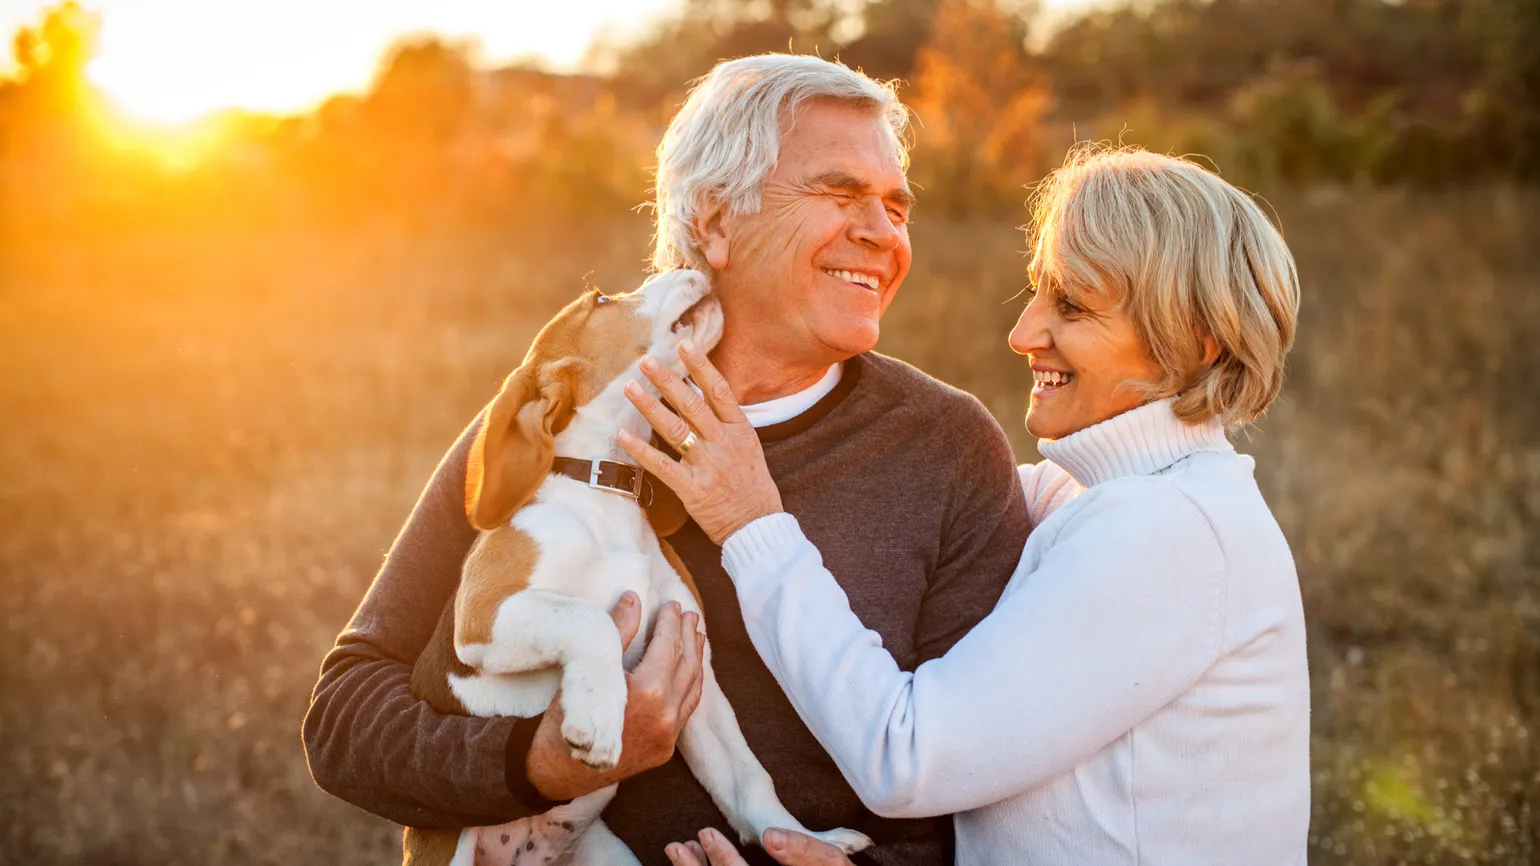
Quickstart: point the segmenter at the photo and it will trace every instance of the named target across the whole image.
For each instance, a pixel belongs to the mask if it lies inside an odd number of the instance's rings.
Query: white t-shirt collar
[[[766,427],[789,420],[805,412],[833,390],[841,379],[843,363],[836,363],[815,383],[807,388],[789,395],[758,403],[741,406],[752,426],[756,428]]]

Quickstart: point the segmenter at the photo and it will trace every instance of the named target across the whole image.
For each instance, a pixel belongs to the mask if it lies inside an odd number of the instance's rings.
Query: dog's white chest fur
[[[634,502],[613,493],[595,490],[574,479],[554,475],[545,482],[534,500],[515,515],[510,525],[529,534],[539,544],[539,556],[529,578],[529,590],[543,590],[578,599],[606,611],[628,590],[637,595],[644,611],[654,611],[665,595],[673,599],[680,594],[655,585],[656,577],[673,575],[673,583],[680,583],[662,555],[659,543]],[[486,647],[458,647],[461,660],[480,670],[471,676],[450,675],[450,687],[471,714],[528,717],[541,713],[549,706],[561,682],[561,669],[556,666],[520,673],[490,673],[483,668]],[[518,595],[504,601],[493,625],[493,644],[516,642],[529,624]],[[626,669],[635,665],[645,649],[645,640],[637,639],[624,654]],[[581,641],[582,634],[571,633],[568,638]],[[574,630],[586,623],[572,622]]]
[[[697,614],[701,611],[683,566],[665,554],[637,500],[552,472],[554,457],[614,459],[618,430],[649,436],[647,423],[622,394],[625,383],[640,376],[635,364],[643,351],[677,363],[678,343],[688,337],[708,352],[722,333],[721,310],[703,276],[690,270],[659,274],[630,296],[583,295],[548,324],[488,411],[467,464],[467,514],[482,531],[466,560],[458,592],[414,673],[414,688],[438,696],[474,715],[532,717],[559,701],[562,736],[575,759],[596,768],[613,769],[620,759],[629,685],[626,672],[642,657],[655,614],[668,601]],[[597,819],[616,790],[611,785],[537,817],[460,832],[454,851],[440,851],[429,864],[430,831],[408,832],[404,843],[409,859],[425,866],[557,862],[588,866],[639,862]],[[676,741],[679,752],[744,842],[755,841],[768,826],[804,829],[777,799],[772,782],[747,745],[711,669],[709,644],[701,657],[701,699]],[[637,594],[645,622],[629,647],[623,647],[610,611],[626,590]],[[816,835],[851,852],[870,844],[859,832],[832,830]]]

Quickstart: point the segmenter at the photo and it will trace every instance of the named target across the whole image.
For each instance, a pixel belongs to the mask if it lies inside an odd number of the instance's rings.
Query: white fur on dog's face
[[[690,339],[699,352],[711,352],[723,334],[723,317],[720,303],[711,292],[709,280],[699,272],[681,269],[652,276],[634,292],[609,296],[590,291],[566,307],[538,336],[525,361],[547,369],[575,371],[568,376],[574,414],[569,425],[565,420],[551,426],[558,434],[553,446],[560,455],[587,458],[624,459],[614,439],[621,428],[645,439],[652,434],[645,420],[623,395],[624,384],[635,379],[650,387],[638,368],[642,356],[650,354],[682,376],[685,372],[677,351],[683,339]]]
[[[640,377],[637,364],[644,354],[651,354],[683,375],[678,355],[679,342],[689,337],[700,352],[709,352],[721,338],[723,318],[720,304],[711,291],[709,280],[698,271],[678,269],[653,276],[632,293],[605,295],[592,289],[568,305],[537,336],[525,358],[525,367],[542,370],[565,370],[574,407],[584,405],[596,399],[619,379]]]
[[[717,298],[711,294],[709,280],[698,271],[681,269],[656,275],[645,282],[632,296],[640,296],[643,301],[641,313],[653,319],[652,338],[647,353],[661,360],[682,374],[678,356],[678,343],[688,338],[701,353],[710,352],[721,338],[723,321],[721,306]]]

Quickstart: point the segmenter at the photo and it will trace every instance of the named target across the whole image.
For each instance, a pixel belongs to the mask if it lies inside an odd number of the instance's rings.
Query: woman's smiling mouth
[[[1050,394],[1074,381],[1074,374],[1062,371],[1044,370],[1033,370],[1034,383],[1033,390],[1034,395],[1043,395]]]

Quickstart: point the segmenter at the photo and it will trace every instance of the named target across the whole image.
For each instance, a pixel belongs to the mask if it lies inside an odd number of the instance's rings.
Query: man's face
[[[715,285],[722,298],[730,341],[735,330],[775,361],[826,365],[872,349],[878,341],[880,319],[910,268],[911,252],[907,223],[913,202],[890,128],[877,113],[826,100],[808,103],[781,144],[778,164],[765,182],[760,212],[723,219],[716,243],[707,238],[707,256],[717,271]]]

